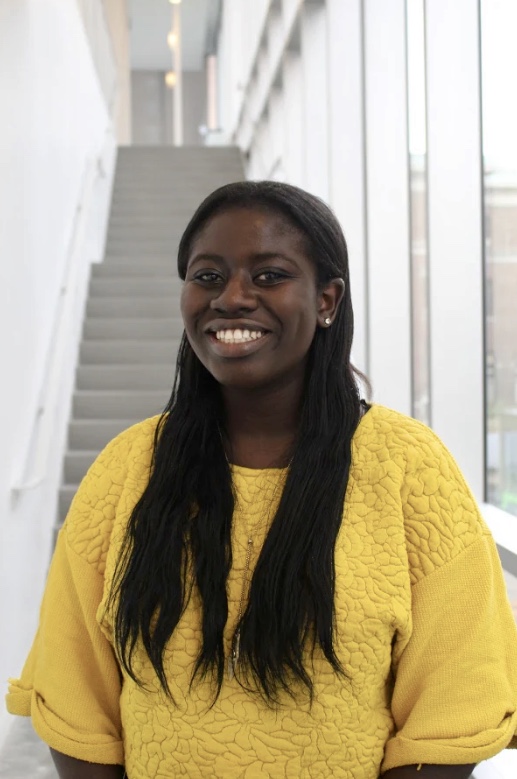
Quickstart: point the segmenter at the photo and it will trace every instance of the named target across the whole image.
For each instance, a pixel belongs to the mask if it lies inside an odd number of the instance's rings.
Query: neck
[[[283,467],[288,464],[298,429],[299,414],[303,388],[299,381],[273,389],[247,391],[229,388],[222,389],[226,415],[226,439],[229,459],[235,464],[252,468]]]

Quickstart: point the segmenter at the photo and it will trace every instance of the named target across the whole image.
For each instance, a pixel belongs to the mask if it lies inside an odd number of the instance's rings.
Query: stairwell
[[[105,445],[122,430],[138,421],[161,411],[170,397],[178,346],[183,330],[179,307],[181,283],[176,273],[176,253],[181,233],[196,208],[205,196],[220,185],[243,178],[243,168],[239,150],[235,148],[201,148],[125,147],[119,149],[104,262],[93,266],[78,366],[58,510],[58,525],[62,524],[78,486],[90,465]]]

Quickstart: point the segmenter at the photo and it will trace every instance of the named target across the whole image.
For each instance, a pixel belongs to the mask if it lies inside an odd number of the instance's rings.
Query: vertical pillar
[[[352,356],[353,363],[361,370],[368,373],[368,307],[366,255],[366,172],[365,145],[362,0],[327,0],[327,38],[329,93],[329,200],[343,228],[348,245],[352,301],[354,310],[355,328]]]
[[[304,185],[306,189],[328,202],[329,196],[328,98],[328,75],[326,65],[327,26],[325,1],[321,0],[306,0],[301,12],[301,48],[303,68],[303,125],[305,133],[304,152]]]
[[[478,0],[434,0],[426,3],[428,194],[430,265],[431,394],[433,427],[450,447],[478,498],[483,496],[484,462],[483,273],[482,164],[480,76],[480,26]]]
[[[207,93],[207,108],[206,121],[208,131],[215,131],[219,129],[218,108],[217,70],[217,58],[214,53],[206,58],[206,71]]]
[[[183,146],[183,101],[182,78],[182,65],[181,10],[181,4],[175,4],[172,8],[172,28],[176,35],[176,42],[173,51],[174,71],[176,75],[176,82],[173,91],[173,142],[174,146]]]
[[[405,0],[364,0],[366,157],[367,163],[367,220],[368,260],[370,376],[372,380],[375,399],[404,413],[411,414],[411,341],[409,171],[407,104],[406,38]]]
[[[302,86],[302,68],[300,52],[294,48],[288,48],[284,55],[283,65],[284,105],[284,139],[283,146],[284,150],[283,157],[286,180],[295,185],[303,187],[304,183],[303,121]]]

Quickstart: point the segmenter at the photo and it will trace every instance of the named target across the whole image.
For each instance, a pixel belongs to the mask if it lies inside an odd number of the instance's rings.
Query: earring
[[[326,326],[330,326],[332,323],[332,321],[330,317],[326,317],[328,318],[325,318],[324,323]]]

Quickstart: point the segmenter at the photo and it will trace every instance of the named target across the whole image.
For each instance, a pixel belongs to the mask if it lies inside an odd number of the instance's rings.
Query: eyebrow
[[[258,263],[273,259],[278,259],[285,260],[299,269],[298,263],[292,258],[280,252],[273,252],[263,252],[252,255],[252,261]],[[213,253],[201,253],[195,255],[188,263],[189,267],[198,262],[205,261],[213,261],[222,263],[226,262],[224,256]]]

